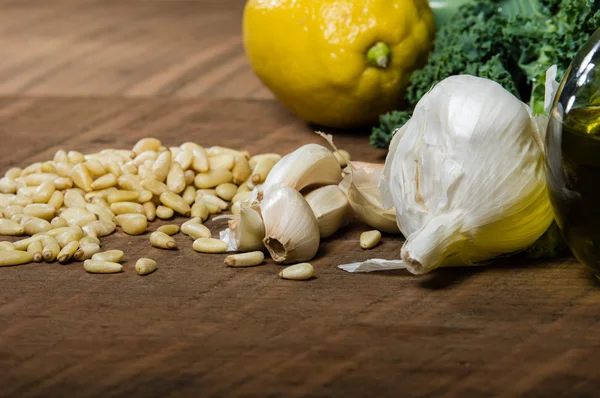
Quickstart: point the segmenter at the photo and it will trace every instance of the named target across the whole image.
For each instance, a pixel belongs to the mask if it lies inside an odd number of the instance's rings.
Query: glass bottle
[[[577,259],[591,269],[600,280],[600,28],[581,49],[571,63],[560,85],[550,112],[548,129],[546,139],[546,172],[550,197],[557,222],[569,247]]]

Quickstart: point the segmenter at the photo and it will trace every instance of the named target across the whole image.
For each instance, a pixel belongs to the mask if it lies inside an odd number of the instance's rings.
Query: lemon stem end
[[[386,43],[382,42],[377,42],[368,49],[366,56],[368,65],[379,68],[384,69],[388,66],[390,59],[391,51],[389,47]]]

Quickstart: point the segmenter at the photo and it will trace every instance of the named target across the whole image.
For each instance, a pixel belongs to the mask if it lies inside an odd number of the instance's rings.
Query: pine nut
[[[47,162],[42,163],[40,170],[41,172],[46,173],[56,173],[56,167],[54,166],[54,162],[50,161],[45,161]]]
[[[107,200],[108,204],[111,205],[114,203],[123,202],[131,202],[137,200],[139,196],[139,191],[132,191],[119,190],[112,192],[108,195]]]
[[[186,182],[185,178],[184,171],[179,163],[173,162],[167,176],[167,186],[169,190],[177,194],[181,193],[186,187]]]
[[[68,189],[64,195],[64,205],[69,208],[85,208],[87,203],[82,194],[77,190],[72,189]]]
[[[156,217],[157,217],[164,220],[172,218],[174,216],[174,212],[171,208],[164,206],[158,206],[156,209]]]
[[[143,234],[146,230],[148,225],[146,216],[143,214],[124,214],[116,216],[116,221],[120,226],[122,231],[129,235],[138,235]]]
[[[198,189],[196,192],[196,200],[198,200],[198,198],[202,198],[206,195],[216,196],[216,189]]]
[[[114,174],[105,174],[97,179],[91,184],[91,188],[94,190],[99,190],[108,188],[116,186],[118,181]]]
[[[143,208],[142,204],[131,202],[115,202],[110,205],[110,210],[116,215],[131,213],[145,214],[144,208]]]
[[[206,205],[201,197],[199,201],[198,199],[191,208],[191,217],[198,217],[204,221],[207,219],[209,214],[208,209]]]
[[[15,236],[24,234],[24,227],[18,223],[14,221],[7,219],[0,219],[0,235]]]
[[[232,173],[228,170],[222,169],[217,169],[215,170],[211,170],[206,173],[197,174],[194,181],[196,187],[200,189],[209,188],[213,188],[223,183],[231,182],[233,177]]]
[[[84,163],[87,168],[94,177],[101,177],[105,175],[106,174],[106,170],[102,164],[98,159],[90,158]]]
[[[50,221],[54,216],[56,211],[54,207],[46,204],[28,204],[24,209],[24,214],[28,216],[40,218]]]
[[[172,192],[167,191],[160,195],[160,200],[162,204],[172,209],[176,212],[187,217],[191,215],[191,209],[189,205],[178,195]]]
[[[209,162],[209,170],[223,169],[228,170],[232,170],[235,163],[235,159],[234,155],[230,154],[220,154],[222,155],[211,156],[208,158]]]
[[[19,178],[22,172],[22,169],[18,168],[11,168],[5,173],[5,177],[10,179],[14,179]]]
[[[233,179],[233,183],[238,185],[243,183],[247,179],[251,176],[252,171],[248,160],[245,156],[241,155],[235,156],[235,164],[232,171]]]
[[[243,154],[241,152],[233,149],[220,146],[213,146],[209,148],[208,147],[207,152],[209,157],[219,156],[225,154],[230,154],[234,156]]]
[[[227,256],[224,261],[225,265],[236,267],[240,267],[253,266],[260,265],[264,260],[264,253],[260,251],[253,251],[255,252],[250,252],[231,255]]]
[[[56,190],[64,190],[72,188],[73,185],[73,181],[69,178],[63,177],[59,177],[52,181]]]
[[[64,227],[68,227],[68,223],[67,222],[64,218],[60,217],[56,217],[52,219],[51,224],[52,229],[55,229]]]
[[[118,178],[122,176],[121,165],[121,163],[116,161],[108,161],[106,165],[108,172],[114,175]]]
[[[153,195],[150,191],[146,190],[141,190],[137,199],[138,202],[142,204],[144,203],[152,200]]]
[[[147,258],[141,258],[139,259],[138,259],[135,265],[135,269],[137,273],[141,276],[149,274],[155,271],[158,267],[158,266],[157,262],[151,259]]]
[[[24,264],[29,263],[33,260],[33,256],[30,253],[22,251],[3,251],[0,257],[0,266],[12,266]]]
[[[245,183],[244,183],[238,187],[238,189],[237,193],[250,192],[251,192],[251,188]]]
[[[195,187],[190,185],[186,187],[182,195],[183,200],[190,205],[194,203],[196,195],[196,191]]]
[[[83,227],[84,232],[89,236],[100,237],[110,235],[116,228],[116,224],[106,221],[95,221]]]
[[[93,198],[98,198],[102,199],[106,201],[106,200],[110,194],[116,192],[118,188],[112,187],[110,188],[109,188],[97,191],[93,191],[86,193],[85,194],[84,199],[87,201],[92,202]]]
[[[185,149],[184,150],[180,150],[180,152],[176,155],[175,156],[175,161],[180,164],[181,167],[183,171],[184,171],[188,170],[191,166],[193,161],[193,153],[191,150]]]
[[[217,195],[221,198],[226,201],[230,201],[234,197],[237,192],[237,186],[231,183],[225,183],[217,186],[215,190]]]
[[[41,262],[43,258],[42,252],[43,248],[41,243],[38,239],[38,241],[33,242],[29,245],[26,252],[32,255],[32,261],[35,262]]]
[[[83,236],[83,231],[81,227],[75,226],[70,226],[66,231],[60,234],[55,237],[60,246],[64,248],[67,245],[71,242],[75,241],[79,241]]]
[[[198,146],[192,149],[193,156],[192,167],[196,172],[201,173],[207,172],[209,170],[209,166],[208,155],[205,149],[200,146]]]
[[[220,207],[215,205],[211,203],[206,203],[206,205],[208,213],[212,215],[221,213],[221,211],[222,211]]]
[[[133,160],[133,164],[138,167],[138,174],[139,172],[139,168],[143,165],[148,161],[150,161],[153,165],[154,161],[158,158],[158,153],[154,151],[145,151],[142,153]]]
[[[170,236],[174,235],[178,233],[180,229],[178,225],[172,224],[166,224],[168,225],[164,225],[158,228],[157,231],[162,232]]]
[[[10,198],[9,203],[11,205],[16,205],[24,207],[33,203],[31,199],[31,198],[28,197],[24,195],[18,195],[18,194]]]
[[[168,191],[169,190],[167,186],[163,183],[152,179],[143,179],[141,182],[141,186],[145,189],[150,191],[153,195],[159,196],[163,193]]]
[[[17,183],[14,179],[10,179],[6,177],[2,177],[4,178],[0,178],[0,193],[11,194],[13,194],[17,192],[18,187]]]
[[[119,178],[123,176],[130,175],[136,175],[138,172],[138,167],[131,161],[122,164],[119,170],[123,173],[122,174]]]
[[[30,219],[33,217],[26,216],[23,214],[16,214],[9,219],[21,225],[23,225],[25,221]]]
[[[16,205],[12,205],[5,207],[5,208],[3,212],[5,218],[12,218],[14,215],[19,214],[23,214],[24,212],[24,207]]]
[[[79,240],[79,247],[84,246],[88,244],[95,244],[100,245],[100,241],[97,237],[89,236],[85,236]]]
[[[185,234],[194,239],[205,238],[211,238],[212,235],[210,230],[202,224],[198,223],[193,223],[186,226],[185,231],[182,230]]]
[[[191,170],[187,170],[184,172],[184,176],[186,184],[187,185],[192,185],[194,182],[195,176],[196,174]]]
[[[59,178],[69,178],[72,182],[72,178],[73,165],[67,162],[60,162],[55,164],[55,167],[57,171],[56,174],[57,174]]]
[[[68,262],[73,256],[78,249],[79,245],[78,241],[74,240],[65,245],[59,253],[57,257],[59,263],[64,264]]]
[[[88,243],[82,246],[79,242],[79,249],[74,253],[73,258],[78,261],[82,261],[90,259],[93,255],[98,253],[100,250],[100,246],[95,243]]]
[[[14,245],[16,250],[22,251],[26,251],[28,246],[34,241],[38,241],[42,238],[38,236],[34,236],[36,237],[32,237],[13,242],[13,246]]]
[[[101,252],[97,253],[92,256],[92,260],[105,261],[111,262],[118,263],[122,260],[124,256],[124,252],[120,250],[108,250],[110,251]]]
[[[32,173],[21,178],[28,186],[40,186],[43,182],[48,181],[52,182],[59,177],[57,174],[51,173]]]
[[[39,233],[46,232],[52,228],[51,224],[47,221],[39,218],[32,217],[23,223],[24,233],[28,235],[34,235]]]
[[[59,244],[55,241],[44,246],[42,250],[42,254],[43,258],[46,262],[52,262],[56,260],[60,252],[60,248]]]
[[[152,202],[147,202],[143,204],[143,206],[147,220],[150,221],[154,221],[156,217],[156,205]]]
[[[309,263],[299,263],[301,264],[296,264],[285,268],[281,271],[279,275],[281,278],[293,280],[306,280],[312,278],[314,274],[314,270],[313,266]]]
[[[17,250],[15,246],[12,242],[7,241],[4,241],[0,242],[0,251],[13,250]]]
[[[171,167],[172,159],[170,151],[165,151],[160,154],[154,164],[152,168],[152,172],[158,182],[164,182],[168,174]]]
[[[242,192],[238,192],[231,200],[232,203],[234,203],[242,201],[246,201],[249,199],[251,195],[251,191],[246,191]]]
[[[32,197],[33,203],[47,203],[52,195],[55,191],[55,189],[53,181],[45,181],[38,186],[34,193]]]
[[[208,205],[211,204],[218,207],[218,208],[222,210],[226,210],[228,208],[228,204],[224,201],[216,196],[212,195],[204,195],[203,198],[204,202]]]
[[[193,245],[193,249],[198,252],[205,253],[222,253],[226,252],[228,245],[224,242],[218,239],[210,238],[199,238],[194,241]]]
[[[61,217],[65,219],[69,225],[76,225],[82,227],[88,224],[97,220],[96,215],[86,210],[88,209],[74,208],[69,208],[61,213]]]
[[[33,197],[35,193],[39,186],[21,186],[23,187],[19,187],[17,191],[17,195],[20,195],[25,196],[32,200],[32,204],[33,202]]]
[[[149,239],[152,246],[159,248],[166,249],[171,249],[169,250],[177,249],[177,245],[174,239],[168,235],[162,232],[156,231],[151,234]]]
[[[262,160],[268,159],[275,163],[276,163],[281,159],[281,155],[274,153],[266,153],[262,154],[259,154],[254,156],[250,158],[249,162],[250,166],[253,170]]]
[[[149,151],[157,151],[162,145],[161,141],[155,138],[150,137],[148,138],[144,138],[139,140],[133,147],[132,152],[137,156],[144,152]]]
[[[62,192],[60,191],[56,191],[56,189],[48,201],[47,204],[51,206],[55,209],[59,209],[63,206],[64,200],[64,196]]]
[[[277,162],[270,158],[264,158],[258,163],[254,169],[251,179],[252,182],[256,184],[263,183],[275,164]]]
[[[71,177],[75,185],[80,188],[89,193],[92,189],[91,187],[93,180],[91,174],[87,168],[84,163],[80,163],[73,167],[71,174]]]
[[[93,260],[89,259],[84,261],[84,268],[87,272],[92,273],[106,274],[113,273],[118,273],[123,271],[123,267],[121,264],[112,262],[105,261]]]
[[[376,230],[370,230],[372,231],[368,231],[361,233],[360,238],[360,247],[364,249],[370,249],[377,245],[381,239],[382,236],[380,231]]]
[[[41,173],[41,162],[37,162],[28,166],[23,169],[20,176],[23,177],[32,174],[37,173]]]
[[[138,175],[128,174],[127,175],[123,175],[118,178],[118,186],[123,190],[136,191],[140,191],[143,189],[141,184],[141,180]]]
[[[67,157],[70,163],[74,164],[78,164],[81,163],[85,161],[85,156],[80,152],[74,150],[70,150],[72,151],[67,152]]]
[[[102,205],[98,203],[88,203],[86,206],[86,210],[91,213],[97,216],[100,221],[114,222],[115,215],[111,211],[108,206]]]

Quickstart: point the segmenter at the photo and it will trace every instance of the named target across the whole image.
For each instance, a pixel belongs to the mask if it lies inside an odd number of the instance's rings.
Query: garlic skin
[[[320,241],[319,225],[311,207],[300,193],[291,187],[281,187],[270,191],[262,200],[260,207],[265,227],[265,236],[264,243],[274,260],[279,263],[290,263],[306,261],[312,259],[317,253]]]
[[[375,229],[389,233],[396,234],[400,233],[396,220],[396,212],[394,208],[388,209],[384,208],[378,187],[380,182],[384,166],[383,164],[378,164],[352,161],[344,170],[346,174],[338,186],[347,196],[351,208],[360,220]]]
[[[232,216],[223,216],[212,218],[215,220],[226,217],[230,219],[228,226],[230,227],[220,232],[220,239],[229,245],[226,251],[252,252],[250,251],[264,250],[263,240],[265,237],[265,227],[260,212],[256,209],[242,204],[239,213]]]
[[[312,209],[314,213],[318,223],[321,238],[329,237],[335,233],[340,228],[349,222],[351,215],[351,209],[347,197],[337,185],[328,185],[314,190],[305,195],[305,199]]]
[[[258,187],[258,192],[254,192],[253,199],[256,199],[257,193],[262,192],[263,196],[267,195],[272,191],[280,187],[290,187],[300,192],[304,188],[313,185],[325,185],[338,184],[342,178],[341,168],[334,154],[328,149],[323,146],[316,144],[307,144],[284,156],[274,165],[263,184]]]
[[[490,80],[467,75],[448,77],[438,84],[419,101],[412,117],[394,137],[386,162],[380,188],[384,205],[389,208],[395,206],[398,226],[407,239],[401,251],[401,258],[408,270],[415,274],[424,274],[440,266],[470,265],[502,255],[526,249],[542,235],[554,219],[546,189],[542,145],[545,132],[540,129],[542,116],[531,117],[529,108],[497,83]]]

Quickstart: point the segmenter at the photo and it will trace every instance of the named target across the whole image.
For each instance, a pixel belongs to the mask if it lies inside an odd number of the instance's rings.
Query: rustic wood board
[[[132,237],[117,233],[104,240],[104,247],[126,250],[125,272],[117,275],[88,275],[80,265],[37,264],[0,268],[0,395],[9,397],[54,396],[101,397],[116,396],[286,397],[411,396],[595,396],[599,382],[596,354],[600,356],[600,340],[595,333],[599,320],[600,293],[594,278],[571,258],[535,263],[516,257],[486,267],[442,270],[423,277],[413,277],[402,271],[373,274],[349,274],[337,269],[335,265],[372,257],[395,258],[403,239],[387,235],[375,250],[361,251],[357,237],[366,227],[355,222],[334,237],[324,242],[314,262],[318,278],[304,282],[283,281],[276,276],[281,267],[272,263],[249,269],[228,269],[221,264],[225,255],[201,255],[191,251],[191,239],[177,235],[180,251],[170,252],[150,248],[146,236]],[[209,145],[224,145],[258,151],[289,151],[304,143],[321,140],[273,101],[149,99],[4,99],[0,100],[0,170],[49,158],[59,148],[87,151],[108,147],[129,147],[140,137],[151,135],[162,139],[168,145],[190,140]],[[364,136],[338,135],[335,140],[360,160],[381,161],[383,153],[368,148]],[[141,278],[132,270],[136,257],[151,256],[160,263],[159,271]],[[224,222],[209,222],[215,235]]]

